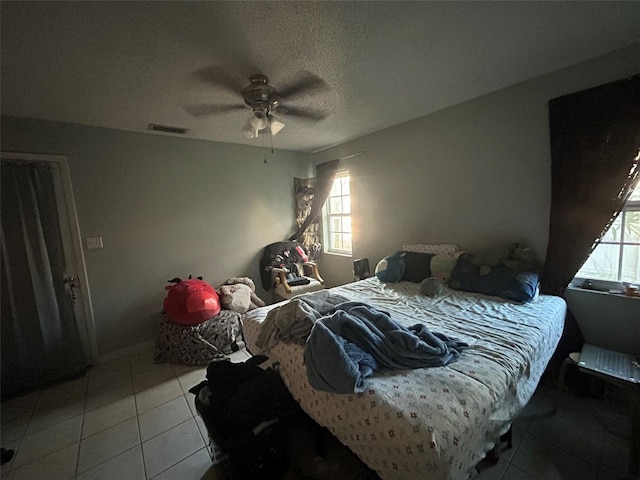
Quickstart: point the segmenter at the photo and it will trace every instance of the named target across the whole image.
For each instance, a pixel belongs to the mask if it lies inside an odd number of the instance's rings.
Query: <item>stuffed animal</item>
[[[248,277],[232,277],[224,282],[218,289],[221,299],[222,306],[227,309],[242,313],[246,312],[265,305],[265,303],[255,292],[255,285],[252,279]]]
[[[375,275],[380,281],[394,283],[401,281],[403,275],[406,267],[403,257],[403,251],[399,251],[391,255],[386,257],[379,261],[375,270]]]
[[[514,243],[508,246],[498,247],[473,256],[470,263],[480,268],[480,275],[486,275],[490,273],[492,268],[501,265],[513,270],[522,271],[537,272],[540,268],[531,247],[523,247],[518,243]]]
[[[230,285],[223,285],[218,288],[219,295],[222,307],[229,310],[243,314],[249,310],[251,303],[251,291],[250,287],[244,284],[234,284]]]
[[[420,289],[421,293],[427,296],[434,298],[438,297],[442,293],[443,289],[443,285],[440,279],[433,277],[428,277],[421,282]]]
[[[459,253],[454,254],[444,253],[440,253],[432,257],[430,263],[431,276],[443,283],[448,283],[450,277],[458,261]]]
[[[477,267],[481,267],[481,275],[488,274],[491,268],[502,264],[503,259],[508,259],[512,250],[507,246],[498,246],[474,255],[471,259],[471,263]],[[489,269],[484,268],[482,267],[488,267]]]
[[[540,263],[531,247],[524,247],[516,243],[512,245],[512,248],[509,259],[511,261],[511,265],[504,263],[507,267],[522,271],[539,272],[541,268]]]
[[[167,294],[164,300],[163,305],[165,311],[171,320],[176,323],[189,326],[199,324],[217,315],[221,309],[218,295],[215,289],[208,283],[202,280],[202,276],[192,280],[190,275],[189,280],[182,280],[177,277],[168,281],[175,284],[170,286],[166,286]]]

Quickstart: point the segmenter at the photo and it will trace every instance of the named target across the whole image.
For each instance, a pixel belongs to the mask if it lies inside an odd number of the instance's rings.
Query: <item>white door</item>
[[[50,203],[55,203],[57,208],[65,262],[63,275],[68,286],[67,290],[72,297],[74,313],[85,359],[85,365],[89,365],[97,361],[97,347],[90,296],[80,234],[67,159],[63,156],[57,155],[49,155],[14,153],[1,152],[1,162],[50,162],[57,167],[53,169],[54,183],[54,193]]]

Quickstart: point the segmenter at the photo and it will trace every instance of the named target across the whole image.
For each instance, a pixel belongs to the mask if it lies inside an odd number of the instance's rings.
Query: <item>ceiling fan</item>
[[[307,71],[303,71],[295,82],[278,90],[269,83],[268,77],[262,74],[254,74],[249,77],[249,84],[217,67],[208,67],[194,73],[199,79],[223,88],[235,94],[240,94],[245,103],[228,104],[190,105],[185,107],[186,111],[196,117],[213,114],[218,114],[245,108],[251,109],[251,113],[242,130],[247,138],[256,138],[262,131],[275,135],[280,132],[285,125],[281,119],[275,116],[276,110],[279,116],[289,116],[304,120],[319,121],[327,117],[326,113],[307,108],[282,105],[305,94],[315,93],[328,89],[326,82],[319,77]]]

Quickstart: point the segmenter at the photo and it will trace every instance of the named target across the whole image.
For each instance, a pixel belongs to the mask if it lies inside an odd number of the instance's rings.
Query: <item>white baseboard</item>
[[[120,358],[134,356],[145,352],[151,350],[155,347],[155,340],[150,340],[145,342],[122,349],[116,351],[101,355],[99,355],[97,362],[99,364],[106,363]]]

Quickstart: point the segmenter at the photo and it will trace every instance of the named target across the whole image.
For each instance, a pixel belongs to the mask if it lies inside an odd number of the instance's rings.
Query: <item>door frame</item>
[[[98,360],[98,353],[95,324],[82,242],[72,186],[70,171],[67,157],[63,155],[7,152],[2,151],[0,155],[0,160],[6,160],[30,162],[49,162],[58,164],[60,174],[62,198],[59,200],[63,203],[70,232],[70,244],[64,250],[70,250],[73,257],[66,262],[72,265],[75,273],[77,274],[79,287],[75,293],[76,297],[79,301],[74,302],[74,310],[76,314],[76,321],[80,329],[84,325],[84,331],[80,331],[80,336],[83,342],[83,350],[85,350],[85,360],[90,364],[96,364]]]

